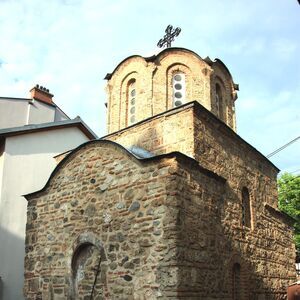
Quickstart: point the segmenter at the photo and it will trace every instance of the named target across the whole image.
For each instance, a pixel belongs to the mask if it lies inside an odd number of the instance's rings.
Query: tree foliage
[[[279,209],[294,218],[296,221],[294,225],[295,233],[294,237],[296,245],[297,251],[300,252],[300,175],[294,175],[289,173],[285,173],[280,176],[278,180],[279,200]]]

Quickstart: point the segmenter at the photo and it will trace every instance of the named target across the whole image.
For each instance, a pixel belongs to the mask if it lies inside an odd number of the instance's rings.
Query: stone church
[[[295,248],[292,241],[292,220],[278,210],[276,177],[279,170],[263,155],[240,137],[236,132],[235,104],[238,87],[224,63],[218,59],[202,58],[194,52],[183,48],[168,48],[151,57],[131,56],[123,60],[111,73],[107,74],[107,135],[101,139],[85,143],[63,157],[42,190],[27,195],[28,205],[26,235],[25,280],[24,292],[26,299],[85,299],[203,299],[252,300],[285,299],[287,286],[296,280],[295,263]]]

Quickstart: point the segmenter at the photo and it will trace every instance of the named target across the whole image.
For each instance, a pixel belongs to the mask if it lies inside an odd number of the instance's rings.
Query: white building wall
[[[6,174],[2,178],[2,188],[0,191],[0,275],[2,279],[2,286],[3,290],[0,296],[0,300],[15,300],[24,299],[23,294],[24,257],[25,253],[24,245],[27,203],[25,199],[22,195],[41,189],[45,184],[56,165],[56,161],[53,157],[62,152],[75,148],[80,144],[89,140],[78,128],[65,128],[35,133],[31,133],[18,136],[8,137],[6,139],[5,151],[3,157],[2,166],[3,174]]]
[[[1,200],[1,194],[3,178],[3,168],[5,152],[4,153],[5,145],[5,139],[0,139],[0,202]],[[0,245],[0,256],[1,254],[1,243]],[[0,300],[1,300],[1,291],[0,292]],[[1,273],[0,275],[1,277]],[[1,286],[0,288],[1,289]]]
[[[34,100],[32,100],[28,105],[28,117],[27,124],[38,124],[42,123],[53,122],[55,118],[55,107],[53,107],[42,102]]]
[[[0,98],[0,129],[6,128],[17,127],[26,125],[31,124],[38,124],[57,121],[68,120],[69,118],[57,107],[46,104],[41,101],[36,100],[26,99]]]
[[[0,99],[0,129],[14,127],[22,126],[26,124],[27,118],[28,102],[27,100],[13,99]]]
[[[55,122],[64,120],[68,120],[69,118],[65,113],[58,108],[56,108],[55,116],[55,120],[54,120]]]

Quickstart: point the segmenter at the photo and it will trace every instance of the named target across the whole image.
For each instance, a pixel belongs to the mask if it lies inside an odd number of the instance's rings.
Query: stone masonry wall
[[[223,262],[227,252],[220,256],[218,247],[225,244],[221,222],[221,218],[224,202],[223,196],[226,181],[215,174],[202,168],[192,159],[180,154],[171,154],[161,157],[138,161],[117,145],[104,141],[88,143],[80,149],[70,154],[58,167],[44,191],[28,196],[28,219],[26,235],[25,282],[25,296],[27,300],[40,299],[89,299],[93,290],[94,299],[228,299],[230,286],[223,283],[223,277],[230,276]]]
[[[204,110],[197,108],[195,112],[195,159],[204,167],[227,179],[228,188],[224,196],[224,213],[222,217],[222,224],[232,252],[236,254],[242,262],[242,267],[251,270],[247,276],[247,282],[250,299],[257,299],[260,295],[266,299],[285,299],[287,285],[295,281],[295,247],[292,241],[292,222],[277,210],[278,200],[276,176],[278,170],[242,141],[235,138],[235,134],[208,116]],[[242,225],[242,187],[248,188],[250,195],[251,224],[249,228]]]
[[[279,299],[284,298],[286,286],[295,280],[295,253],[292,241],[292,229],[290,220],[279,213],[277,209],[277,186],[276,181],[277,169],[265,158],[239,137],[231,130],[196,103],[190,104],[183,108],[167,113],[167,119],[162,115],[154,119],[150,119],[118,133],[106,137],[122,144],[131,145],[141,137],[143,142],[137,144],[156,154],[160,154],[169,151],[180,151],[195,158],[202,166],[225,178],[227,182],[227,189],[223,196],[221,215],[222,234],[226,235],[225,247],[222,252],[227,253],[224,262],[227,268],[231,268],[235,262],[240,262],[243,269],[251,268],[251,272],[243,279],[249,292],[257,290],[256,294],[251,294],[252,299]],[[242,187],[248,188],[250,194],[251,226],[242,226]],[[156,127],[165,128],[170,127],[175,119],[177,126],[173,129],[177,136],[174,143],[164,143],[163,139],[156,139],[163,136],[163,132],[158,133],[162,135],[155,135],[147,134]],[[186,123],[193,121],[192,130]],[[194,136],[192,139],[188,136],[193,132]],[[161,143],[153,143],[154,139]]]
[[[156,299],[164,296],[167,290],[175,289],[177,283],[178,265],[170,262],[177,260],[174,254],[177,239],[176,220],[178,208],[172,186],[175,162],[174,158],[159,159],[141,163],[120,147],[113,143],[102,141],[96,141],[85,145],[68,156],[61,162],[44,190],[28,196],[28,207],[26,235],[25,279],[25,298],[29,300],[38,299],[48,300],[53,299],[89,299],[94,286],[94,299]]]
[[[183,108],[178,108],[140,123],[115,133],[103,137],[103,139],[114,141],[127,148],[134,145],[145,149],[156,155],[168,153],[174,151],[179,151],[189,156],[193,156],[194,150],[194,143],[193,138],[194,134],[193,121],[193,108],[187,108],[186,106]]]
[[[177,72],[185,73],[186,89],[186,98],[183,102],[197,101],[213,113],[218,114],[215,102],[215,85],[218,82],[222,88],[224,112],[225,118],[222,117],[223,121],[235,130],[235,123],[233,86],[234,86],[231,76],[226,68],[222,67],[215,63],[210,65],[196,54],[189,50],[178,48],[175,49],[171,48],[163,51],[152,59],[146,59],[140,56],[133,56],[126,59],[117,67],[108,81],[106,90],[108,99],[108,117],[107,122],[108,134],[122,129],[130,125],[127,121],[128,107],[128,85],[132,80],[136,80],[135,113],[136,122],[138,122],[173,108],[173,92],[172,77]]]
[[[295,281],[294,252],[294,247],[292,243],[292,230],[286,219],[274,210],[266,207],[256,220],[253,229],[240,225],[241,213],[239,193],[232,189],[229,182],[219,184],[220,180],[207,180],[197,169],[186,164],[178,166],[179,173],[176,179],[176,185],[178,189],[180,202],[180,223],[181,233],[178,242],[178,257],[180,262],[179,276],[178,299],[233,299],[233,267],[237,262],[241,267],[240,300],[286,299],[286,288],[290,283]]]

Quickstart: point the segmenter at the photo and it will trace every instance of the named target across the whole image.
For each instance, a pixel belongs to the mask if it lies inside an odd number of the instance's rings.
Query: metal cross
[[[161,48],[165,46],[165,44],[167,48],[171,47],[171,42],[175,40],[173,39],[178,36],[181,31],[181,28],[178,27],[173,30],[173,26],[169,25],[168,25],[165,31],[165,33],[166,33],[162,39],[161,38],[157,44],[157,46]]]

